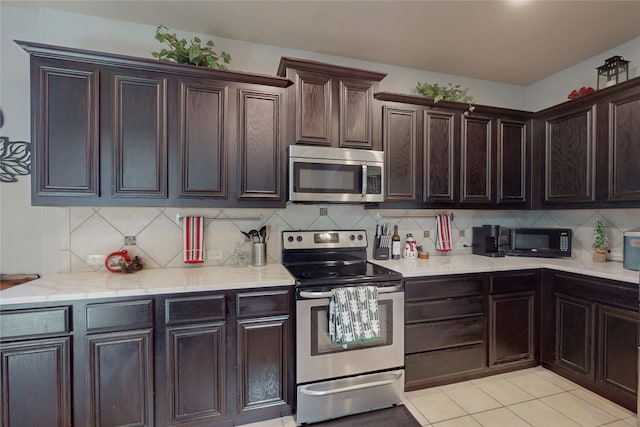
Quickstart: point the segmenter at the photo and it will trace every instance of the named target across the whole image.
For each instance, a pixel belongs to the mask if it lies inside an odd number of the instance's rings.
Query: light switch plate
[[[90,254],[92,255],[88,255],[86,260],[87,264],[87,265],[92,266],[103,265],[105,261],[105,255],[99,254]]]

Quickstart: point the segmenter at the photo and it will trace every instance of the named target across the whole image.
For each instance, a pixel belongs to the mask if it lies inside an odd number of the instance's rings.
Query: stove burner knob
[[[293,242],[294,240],[293,236],[289,236],[287,240],[290,242]]]
[[[363,239],[363,235],[361,234],[359,234],[357,238],[358,238],[359,241],[362,241]]]
[[[299,243],[300,242],[303,240],[302,237],[303,236],[298,235],[296,239]]]
[[[355,235],[351,234],[353,235],[350,235],[349,239],[352,241],[356,240],[355,239]]]

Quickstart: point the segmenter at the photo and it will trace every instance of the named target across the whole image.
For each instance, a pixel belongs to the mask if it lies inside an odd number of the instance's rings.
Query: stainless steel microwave
[[[297,145],[290,145],[289,150],[289,200],[296,202],[362,203],[384,202],[384,153],[380,151],[311,146]]]

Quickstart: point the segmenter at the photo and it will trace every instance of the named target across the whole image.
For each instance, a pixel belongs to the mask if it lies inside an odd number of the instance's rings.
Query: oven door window
[[[328,305],[311,307],[310,338],[311,336],[311,355],[314,356],[356,350],[393,344],[393,300],[380,300],[378,305],[381,328],[381,337],[378,339],[364,342],[345,345],[335,344],[331,342],[328,323],[329,315],[329,309]]]
[[[357,165],[315,163],[306,163],[296,162],[294,165],[294,191],[300,193],[326,193],[349,194],[360,194],[362,191],[362,167]]]

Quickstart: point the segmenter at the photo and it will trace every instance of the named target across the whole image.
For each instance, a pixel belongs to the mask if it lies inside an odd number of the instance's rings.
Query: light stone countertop
[[[604,263],[596,263],[589,259],[575,259],[519,257],[509,256],[494,258],[477,255],[437,255],[425,260],[421,259],[405,259],[384,261],[374,260],[370,261],[393,270],[399,272],[405,277],[434,276],[438,275],[494,272],[516,270],[545,268],[567,272],[582,274],[607,279],[639,284],[640,272],[622,268],[624,263],[617,261],[608,261]]]
[[[91,272],[59,273],[9,288],[0,292],[0,305],[76,300],[83,299],[151,295],[188,292],[219,291],[233,289],[262,288],[280,286],[292,286],[295,280],[280,263],[271,263],[261,267],[250,266],[238,268],[224,266],[206,267],[192,267],[161,269],[145,269],[129,274],[105,272]]]
[[[76,300],[83,299],[149,295],[284,286],[294,286],[294,279],[280,263],[270,263],[265,266],[237,268],[223,266],[209,267],[192,267],[161,269],[146,269],[130,274],[99,272],[60,273],[9,288],[0,292],[0,305]],[[590,260],[511,257],[492,258],[476,255],[445,255],[431,257],[427,260],[417,259],[408,259],[381,261],[371,259],[370,261],[401,273],[405,277],[432,276],[545,268],[637,284],[640,280],[638,271],[623,269],[622,262],[610,261],[603,263],[595,263]]]

